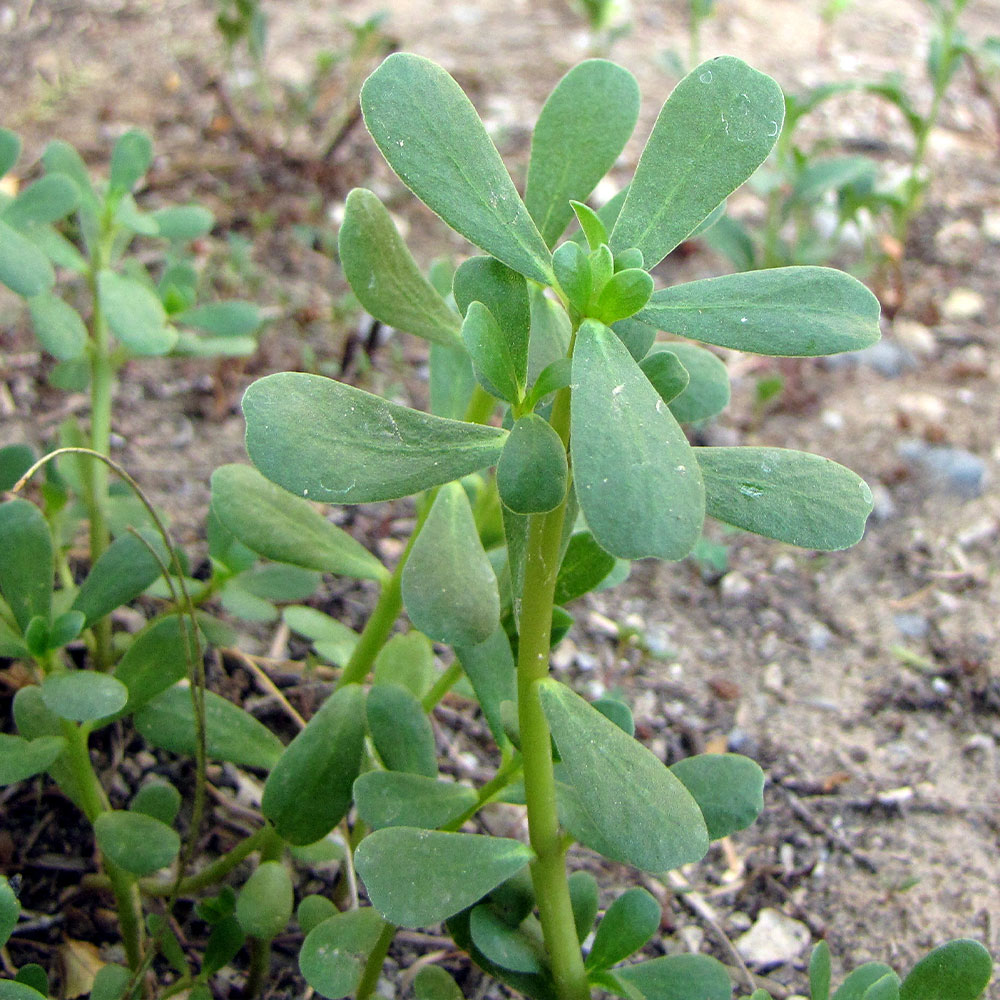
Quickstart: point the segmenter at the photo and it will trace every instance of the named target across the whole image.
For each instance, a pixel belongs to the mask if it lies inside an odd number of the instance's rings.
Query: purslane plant
[[[609,62],[592,59],[568,73],[548,99],[535,130],[523,202],[469,101],[443,69],[415,55],[387,58],[361,90],[363,116],[373,138],[399,179],[450,226],[483,252],[458,267],[449,293],[423,278],[377,196],[357,189],[348,198],[340,242],[341,262],[356,296],[375,318],[431,341],[431,413],[420,412],[329,379],[297,373],[274,374],[253,384],[244,396],[248,454],[265,478],[306,500],[350,505],[418,496],[418,524],[331,698],[272,769],[262,807],[283,837],[313,839],[346,815],[350,796],[338,794],[323,823],[311,821],[316,783],[362,771],[358,718],[363,704],[376,757],[353,785],[355,863],[372,905],[318,922],[305,938],[299,962],[309,985],[327,997],[369,995],[395,927],[446,923],[457,943],[488,971],[531,997],[583,1000],[595,987],[625,996],[730,997],[725,969],[704,955],[622,964],[657,930],[659,908],[643,890],[628,890],[609,908],[586,957],[580,948],[595,914],[592,879],[566,870],[566,849],[577,842],[621,863],[656,873],[702,858],[711,840],[748,825],[761,807],[762,773],[753,761],[734,755],[703,755],[667,767],[634,739],[630,711],[620,702],[589,703],[550,675],[549,653],[569,619],[561,606],[596,586],[622,562],[641,558],[682,559],[698,541],[705,515],[793,544],[832,551],[857,542],[873,502],[867,485],[850,471],[823,458],[779,448],[691,448],[679,423],[708,418],[729,401],[725,369],[714,354],[688,340],[771,355],[813,356],[857,349],[878,339],[878,303],[854,278],[825,268],[793,267],[699,281],[655,291],[651,269],[708,219],[766,157],[780,132],[784,106],[777,84],[734,58],[712,59],[683,80],[664,105],[628,188],[597,212],[584,201],[617,158],[636,124],[639,95],[631,74]],[[402,607],[416,630],[455,651],[447,676],[467,676],[502,755],[497,775],[477,795],[439,779],[425,713],[441,689],[376,682],[367,694],[361,686]],[[251,473],[219,470],[214,511],[238,535],[264,528],[249,503]],[[484,803],[498,797],[526,804],[530,843],[460,830]],[[245,479],[242,512],[223,496],[227,478]],[[261,481],[257,489],[275,506],[294,507]],[[660,329],[688,339],[656,342]],[[575,215],[580,231],[560,243]]]
[[[628,190],[596,213],[583,202],[623,149],[638,116],[638,88],[629,73],[611,63],[592,59],[568,73],[551,95],[535,128],[526,195],[522,201],[469,101],[444,70],[417,56],[397,55],[372,74],[361,93],[365,121],[393,169],[434,211],[481,249],[446,281],[424,279],[379,200],[367,190],[351,192],[340,237],[341,261],[356,295],[374,317],[431,342],[431,412],[425,413],[321,377],[284,372],[261,380],[244,397],[248,451],[257,468],[225,465],[213,475],[210,545],[221,585],[248,573],[255,553],[306,573],[327,572],[372,581],[380,596],[361,634],[309,607],[287,608],[284,621],[341,671],[329,694],[287,746],[242,708],[206,692],[202,701],[191,622],[213,629],[188,599],[138,633],[111,672],[74,669],[58,643],[145,589],[167,559],[155,539],[122,535],[79,587],[65,579],[54,591],[55,545],[42,513],[24,499],[0,504],[0,614],[16,657],[32,661],[39,683],[21,689],[13,707],[20,735],[0,739],[0,775],[7,784],[45,771],[91,818],[107,884],[117,894],[128,966],[102,969],[94,994],[109,1000],[153,991],[150,970],[174,993],[206,998],[211,977],[249,945],[248,996],[266,983],[272,941],[295,915],[304,936],[298,963],[310,986],[323,997],[371,997],[397,927],[445,923],[456,943],[490,974],[537,1000],[581,1000],[597,988],[633,1000],[730,1000],[733,986],[723,965],[702,954],[629,961],[659,930],[660,908],[651,893],[629,888],[608,907],[583,955],[598,912],[597,882],[586,871],[566,871],[573,843],[654,874],[702,858],[711,841],[747,826],[762,808],[763,773],[751,759],[727,754],[694,756],[668,767],[634,738],[631,711],[618,699],[589,703],[549,674],[549,652],[572,622],[564,606],[606,581],[621,578],[634,558],[682,559],[698,540],[705,515],[810,549],[839,549],[858,541],[872,503],[860,478],[826,459],[778,448],[691,448],[680,425],[717,414],[729,400],[725,367],[713,353],[686,340],[657,341],[658,329],[711,344],[773,354],[814,355],[862,347],[877,338],[878,303],[850,277],[821,268],[785,268],[654,290],[650,269],[701,224],[765,158],[780,129],[782,97],[775,83],[735,59],[713,60],[682,81],[664,106]],[[189,850],[198,822],[178,810],[178,792],[159,780],[140,788],[126,809],[110,807],[87,750],[91,732],[126,718],[151,746],[262,771],[261,825],[227,853],[193,872]],[[936,950],[901,983],[887,967],[857,969],[834,997],[975,1000],[990,976],[983,947],[963,940]],[[497,748],[497,771],[481,788],[441,778],[430,715],[459,681],[474,694]],[[392,571],[321,514],[311,502],[366,503],[417,495],[416,528]],[[346,875],[336,893],[295,899],[288,863],[342,857]],[[469,831],[482,807],[497,800],[526,804],[530,842]],[[197,956],[182,948],[168,920],[178,899],[192,899],[205,950]],[[413,984],[421,1000],[455,998],[459,989],[442,968],[430,967]],[[32,968],[0,992],[13,1000],[37,1000],[47,987]],[[17,898],[0,880],[0,944],[15,927]],[[820,948],[812,981],[813,1000],[828,1000],[830,976]],[[227,883],[252,854],[257,864],[237,894]],[[371,905],[358,905],[351,872],[357,870]],[[455,655],[438,673],[432,641]],[[178,561],[166,575],[177,590],[185,571]],[[556,246],[575,217],[581,230]],[[411,627],[393,634],[404,608]]]

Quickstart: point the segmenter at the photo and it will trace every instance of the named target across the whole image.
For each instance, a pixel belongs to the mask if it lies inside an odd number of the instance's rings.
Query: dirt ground
[[[772,444],[814,451],[849,465],[871,484],[877,503],[865,539],[851,551],[822,556],[742,534],[712,536],[727,548],[727,566],[641,564],[622,587],[586,599],[554,662],[590,693],[621,689],[654,749],[670,760],[697,750],[728,748],[753,755],[768,772],[767,809],[758,823],[685,874],[703,908],[665,890],[664,949],[703,949],[733,962],[719,932],[734,941],[770,906],[829,939],[837,969],[878,958],[903,969],[935,942],[966,935],[1000,955],[1000,174],[1000,145],[988,105],[960,71],[930,145],[931,188],[905,256],[905,302],[883,329],[890,354],[846,363],[730,361],[735,399],[726,414],[701,432],[704,444]],[[422,260],[465,251],[434,218],[407,204],[361,128],[355,128],[319,166],[307,132],[235,119],[219,94],[237,90],[225,64],[209,0],[0,0],[1,123],[23,135],[29,163],[51,138],[69,139],[99,169],[116,134],[135,124],[152,132],[158,154],[143,198],[151,205],[197,197],[217,212],[219,233],[253,241],[237,262],[220,237],[211,254],[220,289],[264,302],[272,319],[260,354],[241,367],[155,362],[130,364],[118,396],[118,456],[172,516],[180,541],[197,547],[211,469],[243,458],[238,395],[255,376],[288,367],[335,372],[347,339],[365,324],[346,307],[343,284],[324,246],[348,190],[361,182],[391,197]],[[592,44],[581,18],[562,0],[472,0],[453,2],[274,0],[268,66],[273,78],[301,82],[318,51],[344,45],[342,19],[356,22],[385,9],[384,29],[402,47],[439,60],[467,88],[516,176],[523,176],[532,122],[552,85]],[[931,19],[921,0],[856,4],[828,28],[820,16],[821,0],[721,0],[703,32],[702,53],[740,55],[792,92],[828,80],[874,79],[900,72],[921,108],[930,100],[922,63]],[[16,300],[0,297],[0,441],[41,441],[84,401],[44,387],[44,370]],[[629,175],[660,104],[675,81],[661,63],[665,49],[686,49],[684,2],[632,0],[632,32],[614,42],[609,55],[635,72],[644,93],[642,118],[615,179]],[[825,107],[807,127],[846,144],[876,143],[888,160],[906,154],[907,134],[886,106],[855,93]],[[419,401],[421,346],[395,337],[376,354],[372,370],[352,376]],[[719,273],[726,263],[701,245],[657,271],[662,283]],[[971,0],[963,23],[974,40],[1000,30],[999,0]],[[777,994],[804,990],[805,950],[767,971]],[[785,378],[785,394],[764,411],[755,400],[758,381],[777,371]],[[744,194],[734,205],[752,216],[759,203]]]

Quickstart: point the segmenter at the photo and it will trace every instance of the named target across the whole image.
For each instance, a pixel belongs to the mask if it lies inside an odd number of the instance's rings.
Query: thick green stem
[[[374,993],[390,946],[394,938],[397,929],[394,925],[386,923],[383,928],[380,935],[368,957],[355,994],[355,1000],[368,1000]]]
[[[559,826],[550,732],[538,694],[538,682],[548,676],[554,589],[558,571],[566,506],[565,500],[556,510],[530,517],[519,628],[518,683],[519,724],[530,841],[536,856],[531,871],[545,943],[559,1000],[583,1000],[590,995],[572,911],[565,861],[565,848]],[[569,436],[569,390],[561,390],[554,407],[552,424],[565,442]]]
[[[144,944],[144,930],[142,916],[142,905],[137,880],[107,858],[102,856],[103,865],[115,898],[122,939],[130,969],[137,970],[142,963]],[[65,720],[61,726],[67,742],[66,754],[81,800],[83,811],[92,825],[100,815],[110,810],[107,798],[93,769],[88,746],[89,729]]]
[[[435,707],[463,676],[463,669],[461,663],[456,659],[438,678],[431,688],[424,696],[421,701],[421,706],[425,713],[430,713]]]

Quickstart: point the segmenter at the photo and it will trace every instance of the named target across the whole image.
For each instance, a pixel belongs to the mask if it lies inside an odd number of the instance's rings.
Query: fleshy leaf
[[[614,274],[601,290],[592,312],[594,317],[609,326],[618,321],[629,318],[640,310],[648,301],[653,292],[653,279],[646,271],[639,268],[627,268]]]
[[[642,359],[640,367],[663,401],[668,405],[687,388],[691,377],[681,362],[677,354],[664,345],[663,349],[652,352]]]
[[[130,810],[143,813],[159,820],[166,825],[170,825],[176,820],[182,801],[180,793],[174,785],[164,780],[154,780],[142,786],[133,798],[129,806]]]
[[[587,969],[607,969],[636,952],[651,938],[659,928],[662,915],[660,904],[649,892],[641,888],[632,888],[620,895],[607,910],[598,927],[586,963]]]
[[[211,692],[205,692],[206,752],[209,758],[227,761],[243,766],[265,769],[273,767],[285,749],[278,738],[257,720],[238,706]],[[142,736],[153,745],[177,754],[193,756],[196,748],[195,724],[190,690],[183,686],[174,686],[144,706],[135,716],[135,726]]]
[[[342,819],[350,805],[352,785],[359,772],[364,743],[364,692],[358,685],[347,685],[332,694],[285,750],[273,767],[264,788],[261,809],[283,838],[296,845],[311,844],[325,836]]]
[[[510,352],[509,342],[489,309],[480,302],[473,302],[469,305],[462,327],[462,340],[471,358],[477,379],[486,391],[497,398],[510,403],[519,403],[524,393],[524,372],[519,376]]]
[[[42,347],[51,355],[61,361],[75,360],[82,357],[88,338],[88,332],[82,319],[75,309],[62,299],[48,292],[31,298],[28,304],[35,334]]]
[[[98,296],[109,326],[117,339],[137,354],[147,356],[163,355],[170,351],[177,339],[177,332],[167,325],[165,312],[162,303],[148,287],[134,280],[105,269],[98,273]]]
[[[169,865],[178,854],[180,847],[180,838],[176,831],[152,817],[136,812],[115,810],[101,813],[94,822],[95,837],[102,852],[117,866],[134,875],[145,876]]]
[[[55,275],[52,266],[41,250],[29,239],[0,219],[0,282],[22,297],[30,298],[48,291],[55,284]]]
[[[373,683],[377,685],[391,683],[404,687],[419,699],[430,689],[434,675],[434,656],[431,644],[426,636],[416,631],[393,635],[383,646],[375,660],[373,676]]]
[[[430,344],[430,411],[437,416],[459,420],[463,418],[476,385],[472,364],[464,345],[450,348],[440,344]]]
[[[251,336],[258,331],[262,323],[262,319],[259,309],[252,303],[240,300],[229,300],[209,303],[184,310],[171,318],[175,322],[196,329],[217,338],[243,338]]]
[[[65,749],[66,744],[63,738],[55,736],[45,736],[32,740],[27,740],[21,737],[7,734],[0,734],[0,785],[14,784],[47,770]],[[2,916],[0,916],[0,940],[3,940]],[[2,910],[2,883],[0,883],[0,910]]]
[[[119,607],[127,604],[137,597],[161,575],[160,564],[154,556],[155,551],[164,563],[170,562],[161,539],[157,534],[143,532],[143,539],[130,533],[120,535],[95,562],[76,595],[72,607],[84,613],[87,627]]]
[[[612,232],[610,246],[615,253],[635,246],[642,251],[647,269],[653,267],[690,234],[722,202],[762,164],[776,141],[784,115],[784,97],[775,81],[733,57],[724,56],[703,63],[682,80],[664,104],[642,154],[626,198]]]
[[[496,477],[498,490],[503,503],[517,514],[543,513],[554,509],[565,499],[568,486],[568,466],[565,448],[559,436],[547,421],[535,414],[528,414],[515,422],[498,461]]]
[[[21,140],[17,134],[5,128],[0,128],[0,178],[8,173],[15,164],[20,156],[22,145]]]
[[[470,834],[434,832],[406,827],[389,827],[372,833],[362,841],[355,854],[355,865],[364,882],[373,906],[391,923],[409,927],[420,927],[437,923],[468,907],[530,862],[534,856],[530,848],[517,840]]]
[[[0,545],[4,554],[0,564],[0,592],[10,608],[23,634],[34,617],[39,616],[47,621],[50,617],[54,571],[54,551],[50,529],[41,511],[27,500],[16,498],[0,505]]]
[[[615,557],[604,551],[589,532],[579,532],[571,536],[559,570],[554,595],[554,602],[559,605],[564,605],[590,591],[604,580],[614,568],[616,563]]]
[[[577,65],[561,79],[543,106],[533,133],[525,197],[526,205],[544,240],[551,247],[559,238],[572,218],[571,200],[583,202],[616,161],[632,133],[638,117],[640,98],[638,85],[630,72],[607,60],[591,59]]]
[[[437,417],[389,402],[374,395],[333,380],[313,375],[288,372],[268,376],[253,383],[244,395],[243,406],[247,422],[247,450],[253,462],[267,478],[290,491],[318,501],[337,503],[364,503],[399,498],[445,483],[495,463],[508,433],[504,430]]]
[[[697,803],[705,820],[710,840],[714,841],[749,826],[763,810],[763,789],[765,777],[759,765],[750,758],[735,754],[701,754],[683,759],[670,767],[671,772],[684,784]]]
[[[349,534],[326,519],[306,501],[275,484],[250,466],[231,464],[216,469],[211,476],[212,508],[222,524],[250,549],[270,559],[300,567],[354,577],[384,581],[389,574],[379,561]]]
[[[456,646],[475,646],[490,637],[500,621],[500,603],[496,576],[481,543],[467,494],[459,483],[447,483],[439,492],[423,527],[418,535],[402,573],[402,594],[404,606],[413,624],[434,640]]]
[[[339,913],[322,922],[308,933],[299,954],[299,967],[308,985],[321,996],[335,1000],[355,994],[369,954],[375,946],[385,925],[373,908],[365,907]]]
[[[20,192],[17,196],[0,214],[7,224],[17,229],[53,223],[63,219],[75,209],[79,201],[78,189],[71,179],[58,173],[52,173],[44,176]]]
[[[711,418],[721,412],[728,405],[730,398],[730,386],[728,372],[724,363],[709,351],[692,344],[678,342],[662,346],[676,356],[688,375],[688,385],[673,399],[667,403],[679,423],[693,423]],[[657,348],[661,345],[655,345],[653,351],[644,359],[644,363],[658,356]]]
[[[958,939],[938,947],[918,962],[904,980],[900,989],[900,1000],[976,1000],[986,989],[992,974],[992,960],[987,950],[978,942],[968,939]]]
[[[360,99],[365,122],[381,152],[402,181],[453,229],[521,274],[546,285],[551,281],[551,259],[549,251],[520,198],[501,159],[469,99],[444,69],[427,59],[408,53],[394,53],[382,62],[363,85]]]
[[[895,976],[894,972],[889,966],[879,962],[870,962],[862,965],[852,971],[843,981],[841,985],[834,994],[833,1000],[862,1000],[867,989],[886,976]]]
[[[581,325],[573,360],[573,390],[571,408],[571,446],[576,492],[589,527],[600,546],[618,558],[631,559],[652,556],[673,560],[685,557],[700,536],[704,515],[704,493],[701,474],[693,452],[677,422],[614,332],[600,324],[589,320]]]
[[[477,645],[456,647],[456,655],[471,683],[495,741],[501,746],[506,740],[501,713],[501,704],[505,701],[514,701],[516,697],[516,669],[509,639],[503,627],[499,625],[488,638]]]
[[[656,756],[566,686],[548,678],[539,683],[539,695],[567,776],[578,792],[585,811],[604,836],[614,844],[621,859],[644,870],[659,872],[701,859],[709,848],[706,828],[696,802],[682,784]]]
[[[243,886],[237,899],[235,915],[245,933],[262,940],[270,940],[285,929],[291,918],[294,900],[292,883],[288,871],[280,861],[272,860],[261,863]]]
[[[862,538],[867,518],[873,508],[872,493],[866,483],[852,471],[828,459],[788,449],[747,447],[694,448],[705,482],[707,513],[716,519],[759,534],[805,548],[832,551],[849,547]]]
[[[130,191],[148,169],[152,161],[152,142],[147,134],[137,129],[133,129],[123,134],[117,141],[112,151],[109,182],[110,190],[121,194]]]
[[[452,782],[441,781],[419,774],[402,771],[372,771],[360,776],[355,783],[353,792],[359,816],[373,829],[391,826],[403,826],[432,829],[442,826],[461,816],[477,803],[477,795],[471,788]]]
[[[637,988],[646,1000],[691,1000],[696,997],[700,1000],[730,1000],[732,993],[732,985],[725,966],[709,956],[691,954],[667,956],[615,969],[613,974],[628,985]]]
[[[408,690],[396,684],[375,685],[368,695],[366,706],[368,725],[376,751],[387,769],[436,778],[438,773],[436,748],[433,730],[428,718],[416,697]]]
[[[637,318],[663,330],[709,344],[768,356],[819,356],[863,349],[879,340],[879,302],[872,293],[854,277],[830,268],[797,266],[740,273],[681,284],[655,292]]]
[[[109,675],[87,670],[65,670],[47,675],[42,686],[42,695],[48,709],[62,718],[77,721],[91,721],[113,715],[125,705],[128,699],[128,690],[122,683]]]
[[[575,241],[567,241],[558,247],[553,256],[553,264],[556,280],[572,306],[581,312],[585,311],[591,298],[592,288],[592,275],[587,253]]]
[[[153,212],[152,217],[158,226],[158,235],[163,238],[183,243],[193,240],[208,234],[214,225],[214,217],[211,211],[199,204],[189,204],[164,207]]]
[[[473,908],[470,914],[469,930],[475,945],[488,960],[502,968],[521,973],[540,973],[543,967],[540,943],[531,940],[527,935],[501,918],[490,906],[480,905]]]
[[[595,249],[599,246],[608,242],[609,234],[598,214],[587,205],[578,201],[571,201],[570,204],[584,234],[588,245],[591,250]]]
[[[820,940],[812,950],[808,967],[810,994],[811,1000],[829,1000],[831,981],[831,956],[829,946],[825,940]]]
[[[416,1000],[463,1000],[463,994],[455,981],[449,973],[440,966],[431,964],[423,966],[414,978],[413,987]]]
[[[446,346],[458,346],[460,318],[422,274],[396,228],[388,211],[372,192],[360,188],[351,191],[347,198],[344,219],[339,236],[339,253],[345,276],[363,307],[375,318],[395,328]]]

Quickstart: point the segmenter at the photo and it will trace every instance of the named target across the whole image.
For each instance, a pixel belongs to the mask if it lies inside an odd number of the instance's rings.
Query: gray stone
[[[960,322],[972,320],[981,316],[985,309],[986,304],[983,295],[971,289],[960,287],[951,291],[942,306],[942,317],[951,322]]]
[[[734,942],[740,955],[748,964],[762,970],[793,962],[803,954],[810,944],[811,936],[809,929],[805,924],[789,917],[774,908],[764,908],[760,912],[756,921],[750,929]]]
[[[982,494],[986,477],[986,463],[978,456],[964,449],[930,445],[921,440],[907,439],[900,443],[898,451],[902,458],[911,463],[922,467],[932,476],[937,484],[951,493],[964,499],[972,499]]]
[[[909,350],[894,341],[883,339],[863,350],[855,352],[850,356],[886,378],[892,379],[900,377],[905,371],[915,369],[917,365],[917,361]]]
[[[821,652],[827,649],[833,640],[834,636],[832,632],[827,625],[819,621],[815,621],[810,624],[807,635],[807,642],[810,649],[815,652]]]
[[[917,613],[907,612],[894,615],[893,620],[898,631],[907,638],[916,639],[924,639],[929,632],[930,625],[926,617]]]

